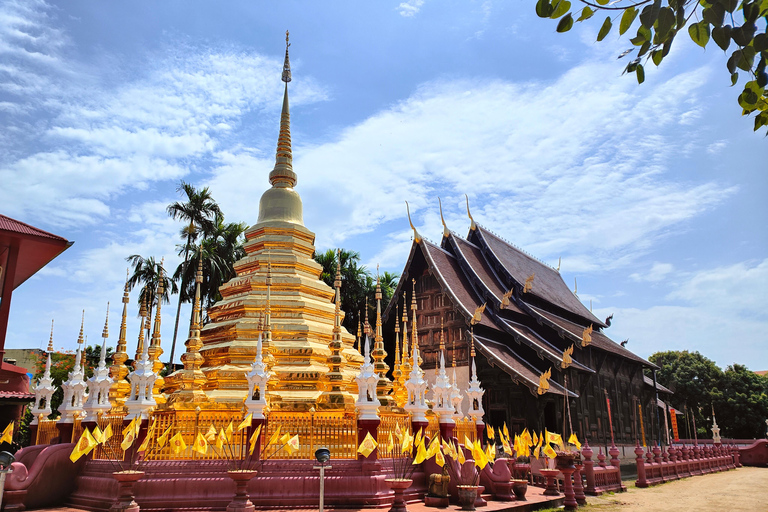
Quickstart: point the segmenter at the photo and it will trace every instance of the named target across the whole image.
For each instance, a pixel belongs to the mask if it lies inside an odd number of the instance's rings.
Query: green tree
[[[157,303],[157,291],[161,278],[163,281],[163,290],[162,301],[167,304],[170,300],[170,293],[177,293],[177,286],[175,282],[168,278],[167,274],[160,264],[155,261],[154,257],[145,258],[139,255],[134,254],[125,259],[133,266],[133,271],[128,280],[128,289],[131,290],[137,285],[142,285],[138,299],[139,309],[146,296],[149,318],[151,319],[153,310]],[[149,331],[146,335],[149,337]]]
[[[167,212],[173,219],[183,221],[185,225],[180,234],[185,241],[183,248],[184,259],[182,265],[180,288],[182,291],[186,289],[188,273],[184,271],[188,266],[192,245],[200,233],[213,232],[217,224],[223,220],[223,216],[217,203],[213,200],[209,188],[196,189],[191,184],[181,181],[176,191],[186,196],[186,201],[174,202],[167,207]],[[169,365],[173,365],[178,330],[180,310],[183,301],[180,295],[177,307],[172,344],[169,361]]]
[[[726,368],[721,378],[719,385],[713,394],[713,400],[714,408],[723,437],[745,439],[762,438],[765,428],[765,420],[768,416],[768,378],[756,374],[742,365],[735,364]]]
[[[657,67],[668,54],[676,36],[687,27],[688,36],[698,45],[705,49],[711,39],[727,56],[726,66],[732,86],[739,82],[739,69],[748,76],[738,100],[743,115],[755,114],[754,131],[768,125],[768,100],[766,96],[768,49],[768,36],[766,32],[768,17],[768,0],[646,0],[580,0],[578,14],[569,0],[538,0],[535,7],[538,17],[558,19],[557,32],[565,32],[571,29],[575,21],[582,22],[594,16],[598,11],[607,14],[597,35],[597,41],[602,41],[617,23],[620,36],[636,26],[635,36],[629,40],[633,46],[619,57],[632,56],[624,72],[634,72],[640,84],[645,78],[644,66],[650,61]]]
[[[375,279],[365,266],[359,265],[360,257],[358,252],[341,249],[341,264],[342,286],[341,291],[342,309],[346,315],[342,325],[353,334],[357,332],[358,321],[364,317],[365,302],[368,298],[369,320],[374,328],[376,310],[375,293]],[[315,253],[314,259],[324,267],[320,278],[327,284],[333,288],[335,278],[337,263],[336,249],[329,249],[322,253]],[[382,291],[382,306],[386,307],[397,285],[398,275],[385,272],[380,276]]]
[[[194,300],[195,290],[195,276],[201,254],[203,259],[203,281],[201,285],[201,302],[206,309],[222,298],[219,291],[219,287],[237,275],[234,269],[235,262],[245,256],[244,241],[244,233],[249,226],[244,223],[224,223],[223,218],[219,218],[211,231],[205,233],[199,244],[193,243],[190,247],[188,265],[180,264],[173,275],[174,280],[186,283],[180,292],[180,301],[187,302]],[[181,252],[186,247],[180,247]]]
[[[658,382],[673,391],[672,403],[680,409],[684,405],[694,414],[697,431],[700,436],[706,436],[709,431],[708,421],[712,402],[723,375],[722,370],[712,361],[697,352],[679,351],[655,352],[648,360],[661,368],[657,372]]]

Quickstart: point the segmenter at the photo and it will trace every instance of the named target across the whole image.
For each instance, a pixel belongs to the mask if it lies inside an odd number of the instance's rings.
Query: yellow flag
[[[138,450],[139,452],[148,450],[147,449],[150,441],[153,436],[156,423],[156,420],[153,420],[153,422],[150,426],[141,445]],[[138,430],[135,434],[138,435]]]
[[[390,453],[394,450],[394,440],[392,432],[390,432],[388,438],[387,445],[384,450],[385,452]]]
[[[440,447],[438,440],[438,436],[435,436],[430,443],[426,453],[426,458],[428,459],[436,455],[437,452],[439,451]]]
[[[474,444],[465,434],[465,442],[464,444],[467,449],[471,451],[474,449]]]
[[[568,440],[569,443],[575,446],[579,450],[581,450],[581,443],[579,442],[575,433],[572,433]]]
[[[410,454],[413,449],[414,438],[410,434],[407,430],[403,433],[403,437],[401,447],[401,452],[404,454]]]
[[[546,440],[547,443],[551,443],[556,445],[561,448],[563,447],[563,441],[560,435],[560,434],[555,433],[551,433],[545,430]]]
[[[280,445],[285,445],[291,439],[291,435],[287,432],[283,434],[280,439],[279,442]]]
[[[262,426],[261,423],[253,433],[249,441],[250,445],[249,450],[249,454],[251,454],[252,455],[254,451],[261,431]]]
[[[135,429],[135,422],[136,424],[138,418],[136,416],[127,426],[123,428],[122,433],[124,437],[130,431],[134,431]]]
[[[513,456],[512,451],[512,449],[509,444],[508,440],[503,437],[502,436],[501,440],[504,451],[508,456]]]
[[[508,441],[510,437],[506,422],[503,425],[503,432]]]
[[[227,440],[224,428],[221,428],[217,436],[215,443],[216,448],[220,450],[222,450],[224,446],[227,442]]]
[[[281,424],[280,426],[279,424],[277,428],[270,438],[267,444],[267,446],[276,444],[280,437]]]
[[[205,435],[206,441],[210,443],[215,441],[216,437],[218,433],[216,429],[212,423]]]
[[[291,454],[295,453],[299,451],[300,447],[299,435],[297,434],[290,438],[285,445],[285,449]]]
[[[193,444],[192,449],[194,451],[204,455],[206,454],[208,448],[208,444],[205,438],[202,433],[198,432],[197,436]]]
[[[427,452],[425,448],[423,438],[419,442],[417,449],[416,455],[412,463],[414,465],[420,464],[422,462],[427,459]]]
[[[479,447],[479,443],[475,445],[473,452],[473,457],[475,461],[475,465],[482,470],[488,464],[488,460],[483,450]]]
[[[466,459],[464,453],[464,449],[460,446],[459,445],[457,452],[458,450],[458,457],[457,459],[459,463],[463,465],[466,461]]]
[[[549,444],[545,444],[543,451],[543,454],[548,457],[553,459],[556,457],[556,453]]]
[[[11,442],[12,444],[13,436],[14,423],[12,420],[6,427],[2,433],[2,435],[0,438],[0,443],[6,442],[10,444]]]
[[[105,442],[113,436],[113,430],[111,424],[112,423],[108,423],[106,428],[105,428],[103,432],[103,436],[104,442]]]
[[[435,461],[438,466],[443,467],[445,463],[445,459],[441,450],[439,448],[437,452],[435,455]]]
[[[396,422],[395,435],[400,443],[403,439],[403,433],[400,427],[400,424]]]
[[[70,455],[70,461],[75,462],[84,455],[86,455],[98,444],[86,427],[82,433],[78,441]]]
[[[360,446],[359,446],[357,451],[367,457],[377,448],[378,444],[371,435],[369,431]]]
[[[521,434],[521,438],[522,438],[524,442],[526,447],[529,447],[534,445],[533,440],[527,428],[525,428]]]
[[[230,421],[230,422],[226,428],[225,433],[227,442],[230,443],[232,442],[232,437],[234,430],[232,421]]]
[[[495,446],[494,444],[488,444],[486,448],[486,454],[488,457],[489,461],[494,461],[496,453]]]
[[[448,456],[455,459],[455,456],[452,456],[453,451],[452,453],[451,445],[443,439],[441,443],[441,447],[443,452]]]
[[[249,427],[252,423],[253,415],[252,413],[249,413],[238,426],[236,430],[236,432],[238,432],[245,428]]]
[[[98,426],[99,425],[96,425],[92,433],[92,435],[98,444],[100,444],[104,442],[103,432],[102,432]]]
[[[489,425],[488,430],[488,439],[493,440],[495,440],[495,432],[493,427]]]
[[[418,445],[422,442],[423,438],[422,428],[419,428],[419,429],[415,437],[414,445]]]
[[[157,444],[158,448],[162,448],[168,441],[172,428],[170,425],[169,426],[163,434],[157,438]]]
[[[121,447],[124,451],[128,449],[134,443],[135,439],[135,430],[132,428],[125,432],[124,431],[124,436],[121,443]]]
[[[539,444],[539,440],[538,435],[536,432],[534,432],[533,437],[533,444],[534,446]]]
[[[170,441],[170,447],[174,454],[178,454],[185,450],[187,447],[182,436],[181,432],[179,432],[173,436]]]

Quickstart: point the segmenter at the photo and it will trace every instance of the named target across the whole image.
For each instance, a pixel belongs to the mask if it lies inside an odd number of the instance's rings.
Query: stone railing
[[[739,450],[733,446],[717,445],[695,445],[689,448],[685,443],[680,447],[670,446],[663,450],[657,445],[645,451],[639,444],[635,448],[637,472],[636,486],[642,488],[677,479],[741,467],[739,460]]]

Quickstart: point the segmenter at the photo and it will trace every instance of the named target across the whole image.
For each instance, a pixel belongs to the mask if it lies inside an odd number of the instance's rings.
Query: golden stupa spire
[[[370,336],[372,334],[368,316],[368,297],[366,297],[365,300],[365,308],[364,329],[364,333],[366,336]]]
[[[401,359],[400,348],[400,327],[399,308],[399,304],[396,303],[395,324],[395,330],[394,328],[395,336],[395,368],[393,371],[393,376],[395,371],[400,372],[400,367],[399,369]]]
[[[52,353],[54,349],[53,340],[53,335],[54,321],[52,318],[52,322],[50,336],[48,345],[47,350],[48,353]]]
[[[201,321],[201,286],[203,279],[203,259],[199,256],[197,271],[195,277],[195,297],[193,305],[192,319],[190,324],[189,337],[185,343],[186,349],[185,353],[180,356],[184,367],[167,378],[168,388],[172,390],[168,398],[168,403],[185,402],[202,402],[207,401],[207,396],[203,390],[206,379],[205,375],[201,370],[203,358],[199,351],[202,346],[200,337]]]
[[[137,347],[133,363],[134,370],[140,360],[143,352],[145,339],[144,333],[147,328],[147,294],[145,293],[140,306],[140,310],[139,314],[141,319],[140,322],[140,330],[137,345]]]
[[[291,80],[291,74],[288,48],[290,47],[288,30],[286,32],[286,50],[282,76],[282,81],[285,82],[285,87],[276,155],[276,162],[274,168],[269,175],[270,184],[274,187],[279,188],[291,188],[295,187],[297,181],[297,177],[292,168],[292,150],[291,145],[290,122],[288,91],[288,84]]]
[[[444,330],[444,319],[441,315],[441,322],[440,337],[439,348],[441,352],[445,351]]]
[[[416,313],[417,309],[416,292],[415,279],[412,279],[413,290],[411,303],[412,319],[411,351],[411,367],[416,363],[412,360],[413,356],[413,349],[414,345],[417,349],[420,349],[418,342],[418,338],[417,317]],[[421,366],[423,361],[419,353],[418,365]]]
[[[129,301],[129,293],[128,268],[126,271],[126,281],[122,298],[123,308],[119,336],[114,354],[112,355],[113,364],[110,368],[110,376],[114,381],[109,391],[110,401],[113,404],[112,413],[118,413],[125,402],[130,391],[130,384],[126,378],[129,372],[128,368],[125,364],[128,358],[127,349],[127,309]]]
[[[337,266],[334,284],[335,294],[335,318],[332,339],[329,345],[330,353],[327,362],[329,369],[325,377],[329,385],[320,400],[320,407],[324,409],[354,409],[354,397],[344,390],[344,379],[345,359],[342,353],[343,346],[341,320],[341,250],[337,248]]]
[[[405,385],[405,381],[409,378],[412,367],[409,355],[410,354],[408,338],[408,331],[407,296],[405,290],[403,293],[403,299],[402,322],[403,326],[402,330],[403,336],[401,363],[401,369],[403,381],[403,386]]]
[[[158,376],[154,382],[153,391],[154,400],[159,404],[165,403],[166,400],[164,395],[161,391],[164,386],[164,378],[159,375],[164,366],[159,357],[164,353],[161,347],[161,307],[164,291],[165,274],[164,269],[164,257],[160,263],[158,284],[156,293],[157,303],[155,311],[155,316],[151,341],[148,350],[149,360],[153,362],[153,370]]]
[[[395,334],[395,356],[394,367],[392,372],[393,380],[393,396],[397,405],[401,408],[407,399],[407,390],[403,387],[402,378],[400,342],[400,329],[399,304],[396,302],[396,310],[394,318],[394,322],[395,326],[394,330]]]
[[[356,338],[356,349],[360,352],[362,348],[361,346],[362,332],[361,315],[359,310],[358,312],[358,326]]]
[[[379,376],[379,380],[377,384],[377,396],[382,406],[390,406],[395,404],[391,393],[393,387],[392,383],[387,376],[390,368],[385,359],[387,355],[384,346],[382,330],[381,307],[382,292],[381,287],[380,278],[377,265],[377,274],[375,298],[376,298],[376,318],[374,342],[374,346],[371,355],[374,362],[374,370]]]

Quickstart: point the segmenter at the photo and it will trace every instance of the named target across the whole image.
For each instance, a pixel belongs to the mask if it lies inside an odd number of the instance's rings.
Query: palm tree
[[[163,303],[170,303],[170,294],[177,293],[178,288],[175,282],[168,278],[167,274],[160,264],[156,262],[154,257],[145,258],[139,255],[135,254],[125,258],[133,267],[133,272],[128,280],[128,287],[130,291],[138,284],[142,285],[138,299],[139,309],[146,296],[149,318],[152,318],[152,312],[157,303],[157,290],[161,277],[163,280],[163,292],[162,299]]]
[[[364,316],[365,300],[368,297],[369,319],[373,325],[375,321],[376,304],[375,299],[375,280],[365,266],[359,265],[360,256],[358,252],[341,249],[342,297],[342,308],[345,313],[343,325],[349,332],[356,333],[359,317]],[[320,278],[331,287],[334,283],[336,270],[336,250],[330,249],[322,253],[316,253],[314,259],[324,267]],[[386,305],[396,286],[398,277],[397,275],[386,272],[381,276],[382,294],[382,303]]]
[[[179,265],[173,277],[177,281],[183,279],[187,283],[185,288],[181,289],[180,300],[186,302],[193,300],[195,292],[195,283],[194,278],[201,255],[203,259],[203,281],[201,285],[201,301],[206,309],[222,298],[218,288],[235,276],[234,263],[245,255],[243,234],[248,227],[245,223],[225,223],[219,218],[213,233],[205,233],[200,244],[192,244],[187,267]],[[180,252],[184,250],[184,246],[180,246]]]
[[[185,270],[188,266],[190,252],[193,243],[202,232],[213,231],[215,225],[223,216],[218,205],[212,197],[209,188],[205,187],[199,190],[190,184],[181,181],[176,191],[186,196],[186,201],[182,202],[177,201],[167,207],[168,214],[174,219],[180,219],[187,224],[182,230],[181,235],[185,242],[183,251],[184,255],[183,266]],[[173,365],[182,299],[180,295],[177,309],[169,365]],[[187,285],[186,272],[182,271],[180,289],[184,291]]]

